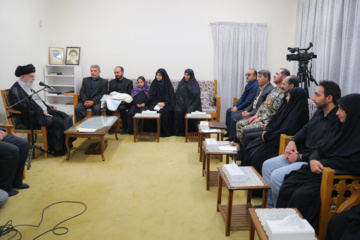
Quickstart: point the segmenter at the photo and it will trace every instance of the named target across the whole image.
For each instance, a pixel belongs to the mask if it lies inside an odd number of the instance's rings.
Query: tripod
[[[303,87],[307,94],[307,95],[309,99],[309,94],[308,87],[310,87],[310,83],[313,82],[318,86],[318,84],[314,78],[311,74],[311,73],[308,69],[308,65],[309,61],[308,60],[306,61],[299,61],[298,71],[297,76],[299,80],[300,86]]]
[[[38,149],[49,154],[53,154],[51,152],[47,151],[44,149],[35,145],[34,135],[33,120],[33,116],[35,112],[34,112],[32,104],[32,96],[36,94],[41,91],[45,90],[45,87],[41,89],[35,92],[35,91],[30,95],[29,96],[22,99],[16,103],[8,107],[7,110],[11,109],[22,102],[27,100],[29,104],[29,111],[30,119],[29,119],[31,135],[31,140],[30,153],[27,168],[27,170],[29,170],[31,166],[31,161],[33,157],[34,155],[35,157],[35,149]],[[14,116],[9,116],[12,117]]]

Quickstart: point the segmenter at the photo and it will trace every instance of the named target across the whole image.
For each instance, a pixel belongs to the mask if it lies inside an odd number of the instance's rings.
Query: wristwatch
[[[301,161],[300,154],[298,154],[296,162],[300,162]]]

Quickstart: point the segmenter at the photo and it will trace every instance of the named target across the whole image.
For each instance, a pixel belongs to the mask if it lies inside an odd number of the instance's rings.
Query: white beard
[[[33,87],[33,82],[26,82],[26,86],[30,89],[34,88]]]

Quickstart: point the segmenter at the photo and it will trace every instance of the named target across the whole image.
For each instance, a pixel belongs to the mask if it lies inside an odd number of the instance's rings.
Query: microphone
[[[45,84],[43,82],[39,82],[39,83],[40,86],[44,86],[45,88],[49,88],[53,90],[54,92],[55,90],[55,88]]]

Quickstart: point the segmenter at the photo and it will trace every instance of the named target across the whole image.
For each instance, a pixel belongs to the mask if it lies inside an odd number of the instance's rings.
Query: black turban
[[[29,65],[21,66],[19,65],[16,70],[15,72],[15,76],[17,77],[21,77],[19,76],[35,72],[35,67],[31,64],[27,64]]]

